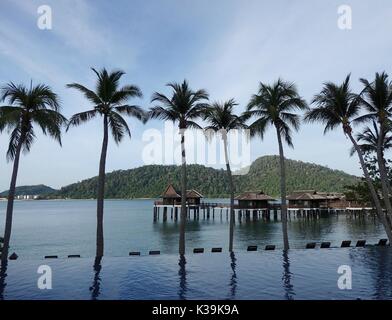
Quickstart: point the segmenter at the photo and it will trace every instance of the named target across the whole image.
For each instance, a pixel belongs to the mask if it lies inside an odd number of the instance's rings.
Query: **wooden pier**
[[[296,191],[287,197],[287,207],[288,219],[318,219],[325,215],[344,213],[354,217],[359,216],[363,216],[374,212],[373,208],[369,208],[364,204],[353,201],[348,201],[342,194],[332,193],[318,192],[314,190],[304,190],[302,191]],[[275,221],[281,219],[281,205],[278,200],[268,195],[261,191],[247,191],[235,197],[235,202],[234,209],[235,217],[239,222],[263,220],[268,221],[272,219]],[[230,203],[203,202],[201,193],[196,190],[192,189],[186,191],[187,214],[187,219],[206,220],[224,219],[229,220],[230,210]],[[180,218],[181,206],[181,193],[170,183],[162,195],[162,200],[154,201],[153,218],[155,222],[161,220],[165,222],[169,220],[177,221]]]
[[[318,219],[324,216],[340,214],[347,214],[354,217],[363,216],[374,213],[374,208],[368,208],[351,207],[343,208],[292,208],[288,207],[288,219]],[[197,205],[187,205],[187,220],[213,220],[217,219],[229,221],[230,209],[230,204],[225,203],[202,202]],[[235,218],[239,223],[244,222],[261,220],[268,221],[272,219],[276,221],[281,219],[281,204],[271,204],[266,208],[244,208],[236,204],[234,207]],[[162,201],[155,201],[153,211],[153,218],[154,222],[161,221],[165,222],[169,220],[176,221],[180,219],[181,205],[167,205],[162,203]]]
[[[229,220],[230,208],[230,204],[226,203],[209,203],[203,202],[198,205],[187,205],[187,218],[197,220],[201,219],[206,220],[224,219]],[[240,223],[243,220],[261,220],[259,219],[270,220],[272,216],[274,219],[278,219],[278,211],[281,206],[271,206],[268,208],[254,208],[250,209],[242,208],[235,204],[234,209],[235,216]],[[166,205],[162,204],[162,201],[155,201],[153,211],[153,218],[155,222],[161,220],[165,223],[168,219],[176,221],[179,219],[181,210],[181,205]]]

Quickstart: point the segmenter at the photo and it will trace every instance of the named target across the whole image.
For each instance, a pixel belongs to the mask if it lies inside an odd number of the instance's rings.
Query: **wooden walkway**
[[[292,208],[288,207],[288,219],[302,218],[309,219],[317,219],[324,215],[329,215],[343,213],[349,214],[355,216],[361,216],[373,213],[373,208]],[[229,220],[230,204],[228,203],[203,202],[198,205],[187,205],[187,219],[201,220],[199,219],[207,220],[216,218]],[[281,204],[273,204],[266,208],[242,208],[237,205],[234,206],[235,217],[240,222],[243,220],[248,221],[265,220],[267,221],[272,219],[277,220],[281,218],[280,214],[281,208]],[[161,220],[161,216],[163,223],[169,219],[176,221],[179,219],[181,209],[181,205],[165,205],[160,201],[155,201],[153,211],[153,218],[155,222]]]

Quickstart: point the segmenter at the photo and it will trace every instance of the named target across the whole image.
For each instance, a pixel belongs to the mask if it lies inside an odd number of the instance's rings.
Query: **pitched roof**
[[[187,190],[186,195],[187,198],[203,198],[203,195],[201,193],[194,189],[190,189],[192,190]]]
[[[180,192],[171,184],[169,184],[165,191],[162,195],[162,198],[181,198],[181,192]],[[192,189],[186,191],[186,197],[189,198],[203,198],[203,196],[201,193],[194,189]]]
[[[172,184],[169,184],[168,186],[162,195],[163,198],[181,198],[181,197]]]
[[[273,198],[261,191],[249,191],[241,194],[234,198],[237,200],[261,200],[270,201],[277,200]]]
[[[318,192],[314,190],[297,190],[299,191],[295,191],[288,196],[287,197],[288,200],[328,200],[339,199],[343,197],[343,194],[334,192],[329,193],[327,192]]]

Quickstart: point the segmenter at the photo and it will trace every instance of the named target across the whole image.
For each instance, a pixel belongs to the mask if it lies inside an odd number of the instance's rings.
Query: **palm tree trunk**
[[[390,185],[388,180],[388,176],[386,166],[386,162],[384,156],[383,148],[381,148],[381,153],[377,152],[377,159],[380,174],[380,178],[382,187],[382,191],[385,205],[387,212],[387,221],[390,229],[392,229],[391,219],[392,215],[392,209],[390,200],[389,195],[391,194],[391,190]],[[389,207],[390,211],[387,211]],[[386,201],[384,200],[387,199]]]
[[[21,136],[16,149],[11,180],[10,185],[8,196],[6,215],[6,219],[4,235],[4,240],[3,249],[1,257],[2,262],[6,262],[8,258],[9,247],[11,235],[12,228],[13,210],[15,194],[16,184],[19,165],[20,155],[23,144],[26,135],[22,132]]]
[[[5,260],[1,262],[0,271],[0,301],[3,301],[4,299],[4,290],[6,286],[7,269],[8,265],[8,262],[9,261]]]
[[[389,226],[387,219],[383,212],[380,201],[371,179],[365,163],[363,157],[362,151],[355,140],[352,136],[351,132],[346,132],[354,146],[355,149],[358,155],[363,172],[374,203],[376,207],[376,212],[379,219],[383,225],[390,243],[392,243],[392,231]]]
[[[103,226],[104,204],[104,197],[105,175],[106,157],[107,153],[108,141],[108,120],[106,115],[104,115],[104,133],[100,160],[99,169],[98,185],[97,202],[97,221],[96,244],[96,257],[102,257],[104,254],[104,235]]]
[[[392,208],[389,196],[389,189],[390,191],[388,180],[383,153],[384,128],[383,127],[382,122],[380,125],[380,131],[378,139],[377,148],[377,159],[379,170],[382,190],[383,198],[386,210],[389,217],[391,217],[392,215]]]
[[[185,255],[185,231],[187,215],[186,198],[187,181],[186,166],[185,140],[185,129],[180,128],[181,142],[182,163],[182,167],[181,174],[182,174],[181,181],[181,208],[180,223],[179,248],[179,252],[180,256]]]
[[[232,252],[233,250],[234,227],[234,220],[235,216],[234,211],[234,187],[232,174],[229,161],[228,154],[227,134],[225,131],[223,134],[223,138],[225,155],[225,159],[227,172],[228,176],[230,191],[230,214],[229,241],[229,252]]]
[[[284,155],[283,146],[279,129],[277,128],[276,127],[279,147],[280,167],[280,178],[281,200],[281,209],[282,223],[283,239],[284,249],[286,252],[289,248],[289,245],[287,225],[287,211],[286,188],[286,177],[285,162]]]

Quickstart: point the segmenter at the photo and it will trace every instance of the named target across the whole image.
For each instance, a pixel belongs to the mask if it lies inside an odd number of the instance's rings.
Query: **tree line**
[[[285,251],[289,249],[289,239],[287,229],[287,203],[286,166],[284,154],[284,146],[293,147],[293,132],[298,131],[302,122],[318,122],[325,125],[324,133],[341,128],[342,132],[351,142],[360,162],[368,188],[378,216],[390,241],[392,241],[390,187],[384,154],[391,130],[392,94],[392,84],[385,72],[376,74],[374,80],[360,79],[364,90],[355,94],[350,88],[350,74],[346,77],[342,84],[326,82],[309,104],[301,97],[295,84],[279,79],[272,84],[260,83],[257,92],[251,96],[245,111],[238,115],[233,111],[237,103],[233,98],[223,102],[210,102],[209,95],[205,89],[192,90],[186,80],[181,83],[169,83],[170,95],[155,92],[151,99],[152,107],[146,110],[136,105],[129,104],[130,99],[143,97],[141,90],[135,85],[120,86],[120,80],[124,73],[121,69],[110,72],[105,69],[99,70],[92,69],[97,78],[95,89],[90,89],[79,83],[66,84],[68,88],[78,90],[91,103],[91,109],[75,114],[68,120],[62,115],[58,96],[49,86],[42,84],[27,87],[21,84],[8,83],[1,88],[0,99],[7,104],[0,107],[0,132],[7,130],[10,136],[7,159],[13,162],[13,166],[7,203],[2,262],[7,261],[11,235],[15,190],[21,151],[29,152],[36,137],[34,131],[37,126],[44,134],[52,137],[61,145],[62,129],[66,130],[98,117],[102,120],[103,137],[100,157],[97,192],[96,258],[101,259],[104,254],[104,230],[103,226],[106,158],[110,132],[117,145],[127,136],[132,136],[124,116],[129,116],[145,123],[150,119],[158,119],[177,123],[181,140],[181,203],[179,237],[179,255],[185,255],[185,230],[187,206],[185,194],[187,189],[187,172],[185,130],[194,128],[203,129],[197,120],[204,120],[207,124],[206,128],[220,135],[224,145],[228,186],[230,190],[230,208],[229,251],[233,250],[234,210],[234,183],[230,165],[227,134],[230,130],[248,128],[253,136],[264,137],[266,131],[271,127],[275,132],[279,155],[279,173],[283,242]],[[377,193],[364,159],[364,154],[374,152],[380,176],[381,194]],[[365,131],[358,134],[375,136],[371,141],[372,149],[368,150],[369,140],[354,136],[353,129],[357,124],[372,123],[377,132],[368,127]]]
[[[105,185],[105,199],[159,198],[169,183],[172,183],[175,187],[179,187],[181,183],[181,168],[176,165],[146,165],[141,167],[125,170],[117,170],[106,174]],[[288,193],[298,190],[308,189],[329,192],[346,192],[346,187],[361,182],[359,178],[338,170],[333,170],[323,166],[289,159],[285,159],[287,172],[287,189]],[[248,173],[244,175],[233,175],[235,196],[250,190],[261,190],[277,199],[280,199],[279,174],[279,156],[263,156],[255,160],[251,165]],[[187,165],[188,189],[196,189],[206,198],[230,198],[230,189],[227,183],[227,175],[224,169],[216,169],[197,164]],[[98,176],[65,186],[58,190],[42,194],[43,199],[57,198],[80,199],[95,199],[97,195],[97,188]]]

